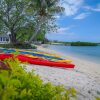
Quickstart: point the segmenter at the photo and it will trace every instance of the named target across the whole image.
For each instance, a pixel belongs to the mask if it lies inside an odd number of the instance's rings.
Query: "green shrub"
[[[100,100],[100,97],[96,97],[96,100]]]
[[[14,44],[16,45],[10,44],[0,44],[0,47],[7,48],[13,48],[26,49],[36,49],[36,46],[31,46],[33,45],[19,43],[20,44]]]
[[[7,59],[9,60],[5,60],[4,62],[9,65],[11,70],[0,70],[0,100],[70,100],[70,98],[75,98],[76,96],[76,90],[73,88],[72,88],[68,90],[67,90],[61,86],[55,86],[50,83],[43,83],[43,82],[38,75],[35,74],[34,71],[29,72],[25,71],[25,66],[22,67],[20,63],[17,59]]]

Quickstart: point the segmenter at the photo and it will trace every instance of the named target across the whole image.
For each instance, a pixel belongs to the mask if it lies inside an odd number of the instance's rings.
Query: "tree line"
[[[50,42],[50,41],[47,43],[52,44],[58,43],[58,45],[61,44],[59,45],[64,45],[77,46],[97,46],[98,44],[99,43],[87,42],[79,42],[81,41],[73,42],[67,42],[55,41]]]

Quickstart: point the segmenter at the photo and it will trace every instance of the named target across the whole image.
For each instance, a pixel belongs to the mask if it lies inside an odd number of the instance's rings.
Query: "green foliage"
[[[79,42],[81,41],[77,42],[66,42],[56,41],[56,40],[52,42],[49,42],[49,44],[53,44],[57,43],[62,45],[66,45],[77,46],[97,46],[98,44],[99,43],[86,42]]]
[[[97,46],[97,44],[96,43],[84,42],[72,42],[71,45],[74,46]]]
[[[96,97],[96,100],[100,100],[100,97]]]
[[[36,49],[36,46],[32,46],[27,44],[19,44],[15,45],[11,44],[0,44],[0,47],[7,48],[13,48],[26,49]]]
[[[34,30],[34,25],[32,21],[32,23],[30,22],[23,27],[18,28],[16,32],[17,36],[17,38],[20,42],[24,43],[23,42],[28,40],[31,36],[32,35]]]
[[[64,10],[64,8],[59,6],[59,0],[53,0],[55,1],[49,0],[42,0],[44,1],[38,0],[33,0],[35,1],[31,0],[30,1],[32,2],[28,5],[30,6],[27,8],[28,13],[32,15],[34,12],[35,16],[34,14],[35,18],[33,19],[37,19],[34,21],[36,21],[34,34],[32,36],[29,40],[29,43],[31,43],[40,32],[40,31],[43,32],[45,30],[46,33],[51,31],[55,31],[56,29],[56,24],[55,26],[56,21],[55,14],[62,13]]]
[[[51,31],[56,29],[55,20],[54,16],[59,13],[63,11],[64,9],[64,8],[59,6],[59,1],[57,0],[52,1],[48,0],[44,0],[43,2],[40,0],[0,0],[0,33],[5,33],[9,32],[10,33],[9,37],[10,36],[11,43],[14,44],[18,43],[19,41],[22,42],[27,41],[31,39],[31,40],[30,44],[32,42],[34,37],[36,37],[37,34],[39,34],[44,31],[47,33],[47,31]],[[34,35],[35,33],[36,35]]]
[[[45,38],[45,32],[41,32],[36,36],[35,40],[36,38],[36,41],[43,41]]]
[[[43,82],[38,75],[35,74],[34,71],[28,72],[25,71],[25,66],[22,67],[20,63],[17,59],[9,59],[5,60],[5,63],[8,63],[10,67],[11,70],[0,70],[0,100],[70,100],[70,98],[76,98],[76,90],[73,88],[72,88],[68,90],[67,90],[61,86],[55,86],[50,83],[43,83]]]

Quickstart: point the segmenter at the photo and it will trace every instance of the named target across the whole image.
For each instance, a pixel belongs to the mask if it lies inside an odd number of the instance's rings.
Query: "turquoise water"
[[[54,45],[49,45],[48,48],[52,49],[65,54],[70,54],[80,58],[83,58],[89,60],[93,62],[99,63],[100,65],[100,46],[68,46]]]

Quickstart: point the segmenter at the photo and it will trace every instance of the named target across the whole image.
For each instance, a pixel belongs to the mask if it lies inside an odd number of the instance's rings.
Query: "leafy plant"
[[[58,85],[60,86],[55,86],[50,83],[45,83],[41,80],[39,76],[35,74],[33,70],[31,72],[27,72],[25,69],[27,68],[24,66],[22,68],[20,61],[17,59],[8,59],[4,61],[6,63],[4,64],[9,64],[10,68],[10,70],[0,70],[0,100],[70,100],[70,98],[76,98],[76,90],[73,88],[72,88],[68,90],[67,90],[62,86]]]
[[[15,45],[11,44],[0,44],[0,47],[7,48],[14,48],[27,49],[36,49],[36,46],[27,44],[25,43],[20,43]]]
[[[96,97],[96,100],[100,100],[100,97]]]

